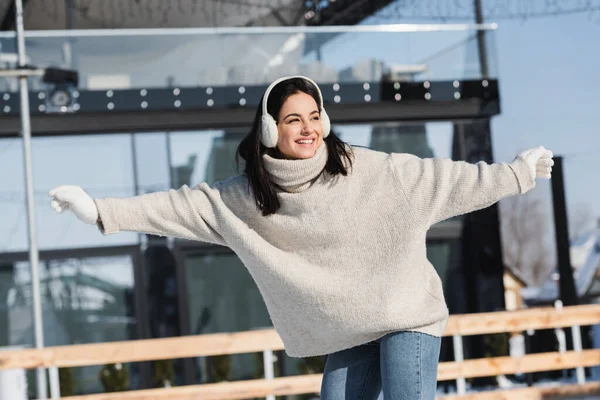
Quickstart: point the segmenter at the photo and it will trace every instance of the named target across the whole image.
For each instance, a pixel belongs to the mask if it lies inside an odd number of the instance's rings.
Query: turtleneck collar
[[[263,159],[266,169],[270,176],[270,179],[277,185],[287,192],[300,192],[306,190],[319,176],[325,167],[328,159],[327,147],[325,143],[321,143],[314,156],[308,159],[299,159],[295,160],[275,158],[267,153],[263,154]]]

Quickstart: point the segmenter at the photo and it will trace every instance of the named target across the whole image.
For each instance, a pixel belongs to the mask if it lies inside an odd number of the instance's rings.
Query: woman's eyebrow
[[[287,115],[283,118],[285,119],[291,116],[301,117],[301,115],[297,113],[291,113]],[[319,111],[317,110],[312,111],[309,115],[311,115],[315,113],[319,113]]]

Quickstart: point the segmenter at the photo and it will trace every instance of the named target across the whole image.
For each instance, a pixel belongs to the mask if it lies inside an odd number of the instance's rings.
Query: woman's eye
[[[300,120],[296,118],[293,119],[289,120],[288,119],[288,123],[298,122]]]
[[[320,119],[319,116],[315,116],[314,118],[313,116],[313,120],[319,120]]]

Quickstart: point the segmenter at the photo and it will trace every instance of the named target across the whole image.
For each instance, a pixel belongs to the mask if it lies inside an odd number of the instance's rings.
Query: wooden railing
[[[562,309],[540,308],[507,312],[498,312],[450,316],[444,336],[453,336],[456,361],[439,363],[438,381],[457,380],[458,395],[443,397],[449,399],[535,399],[580,394],[600,393],[600,382],[585,383],[582,375],[578,373],[578,383],[556,387],[532,387],[473,394],[465,394],[465,382],[467,378],[569,369],[595,366],[600,365],[600,349],[581,350],[579,327],[600,324],[600,305],[581,305]],[[34,349],[0,352],[0,369],[31,368],[41,367],[52,368],[83,366],[233,354],[276,351],[285,349],[275,330],[256,331],[171,338],[51,347],[39,350]],[[93,395],[63,397],[64,400],[139,400],[178,399],[229,400],[320,392],[321,374],[310,375],[230,382]],[[572,351],[530,354],[519,357],[500,357],[462,360],[462,336],[546,329],[551,328],[570,328],[573,332],[574,343]]]

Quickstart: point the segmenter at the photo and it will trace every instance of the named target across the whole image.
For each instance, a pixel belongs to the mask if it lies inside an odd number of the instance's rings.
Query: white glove
[[[522,159],[528,166],[533,179],[540,178],[551,179],[552,166],[555,164],[552,159],[553,155],[552,151],[546,149],[542,146],[522,152],[516,157]]]
[[[61,213],[66,210],[70,210],[82,221],[88,224],[96,224],[98,219],[98,209],[93,199],[79,186],[74,186],[67,185],[54,188],[49,192],[49,196],[53,199],[51,203],[52,208],[58,213]]]

